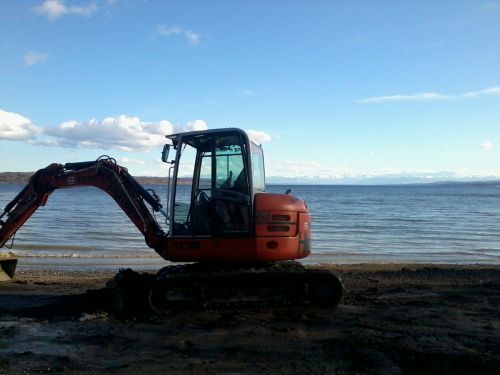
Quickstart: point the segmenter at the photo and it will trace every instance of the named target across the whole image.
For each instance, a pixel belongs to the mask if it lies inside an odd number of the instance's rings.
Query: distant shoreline
[[[412,182],[393,182],[387,181],[376,183],[368,181],[364,182],[347,182],[343,183],[339,182],[335,183],[308,182],[300,181],[288,181],[268,182],[267,185],[276,185],[280,186],[284,185],[297,186],[378,186],[414,186],[423,185],[427,186],[434,185],[472,185],[476,184],[483,185],[500,185],[500,180],[447,181],[442,181]],[[27,184],[30,177],[36,172],[0,172],[0,185],[4,185]],[[144,185],[165,185],[168,177],[134,176],[138,182]],[[188,185],[192,182],[187,178],[180,179],[180,184],[184,185]]]
[[[28,183],[29,179],[36,172],[0,172],[0,185],[10,185],[21,184],[23,185]],[[147,185],[165,185],[168,177],[156,177],[140,176],[138,177],[134,176],[140,184]],[[190,184],[189,179],[181,179],[180,185]]]

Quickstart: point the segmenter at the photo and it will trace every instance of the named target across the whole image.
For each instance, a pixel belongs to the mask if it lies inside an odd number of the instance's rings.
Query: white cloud
[[[31,51],[26,54],[24,58],[25,62],[26,65],[31,66],[35,65],[48,59],[49,55],[45,53],[41,52]]]
[[[262,131],[258,131],[250,129],[249,129],[245,131],[248,135],[250,139],[259,144],[260,144],[271,141],[272,137],[268,134]]]
[[[397,102],[410,101],[425,101],[448,100],[452,98],[452,97],[446,95],[430,92],[432,93],[417,93],[409,95],[398,95],[384,96],[372,97],[363,99],[355,100],[356,103],[366,104],[373,103]]]
[[[144,165],[145,163],[145,161],[141,159],[134,159],[126,157],[123,157],[118,159],[119,163],[126,166],[127,165]]]
[[[482,149],[486,151],[489,151],[493,149],[494,147],[494,146],[493,142],[489,141],[484,141],[478,146]]]
[[[160,35],[167,37],[174,35],[183,36],[189,43],[194,44],[198,44],[200,39],[200,34],[194,32],[190,30],[184,29],[178,26],[173,26],[159,25],[156,32]]]
[[[94,148],[106,150],[113,149],[124,151],[147,151],[161,147],[169,141],[164,136],[182,132],[207,130],[208,126],[204,120],[195,120],[182,125],[172,125],[169,121],[163,120],[155,122],[146,122],[137,117],[122,116],[105,118],[101,120],[92,119],[84,122],[72,120],[63,122],[57,126],[41,128],[33,124],[30,119],[16,113],[0,110],[0,140],[15,140],[26,141],[31,144],[54,147],[87,148]]]
[[[57,139],[60,146],[67,147],[97,148],[108,149],[113,148],[125,151],[140,150],[147,150],[153,147],[158,147],[165,142],[164,134],[170,132],[173,128],[171,124],[167,122],[153,123],[142,123],[138,117],[132,117],[120,116],[116,118],[109,117],[100,121],[93,119],[86,122],[68,121],[61,123],[58,127],[46,129],[45,134],[53,137]]]
[[[188,122],[185,126],[180,129],[177,129],[176,132],[181,131],[200,131],[209,129],[205,121],[201,120],[196,120],[192,122]]]
[[[448,95],[430,92],[428,93],[417,93],[408,95],[406,94],[402,94],[386,96],[379,96],[355,100],[356,103],[365,104],[370,104],[392,102],[419,101],[427,101],[450,100],[460,98],[465,99],[496,95],[500,95],[500,87],[495,87],[496,86],[481,90],[468,92],[456,95]]]
[[[165,135],[180,132],[198,130],[206,130],[208,125],[202,120],[198,120],[179,126],[175,126],[165,120],[157,122],[146,122],[142,121],[137,117],[130,117],[123,115],[115,118],[110,117],[105,118],[101,121],[94,119],[85,122],[71,121],[62,122],[59,126],[45,129],[43,134],[52,138],[48,145],[56,145],[62,147],[111,149],[115,149],[125,151],[146,151],[160,147],[167,142]],[[47,145],[46,141],[34,142],[36,144]]]
[[[56,139],[42,139],[44,140],[36,139],[31,139],[27,141],[29,142],[27,143],[38,146],[55,147],[60,147],[60,142]]]
[[[47,0],[35,9],[40,14],[46,15],[50,19],[54,19],[60,17],[68,12],[67,8],[64,3],[57,0]]]
[[[93,2],[85,5],[77,5],[67,6],[64,0],[45,0],[41,5],[35,8],[36,12],[42,15],[44,15],[49,19],[53,20],[65,15],[72,14],[79,15],[87,17],[91,16],[97,9],[97,5]]]
[[[306,160],[269,160],[266,164],[266,174],[270,177],[300,178],[308,180],[319,179],[336,179],[343,178],[354,175],[354,171],[349,168],[340,168],[314,161]]]
[[[168,27],[165,25],[159,25],[157,29],[158,34],[165,36],[176,35],[182,34],[183,30],[178,26],[172,26]]]
[[[478,91],[468,92],[461,95],[464,98],[474,98],[484,96],[496,95],[500,95],[500,87],[492,87]]]
[[[188,41],[192,44],[197,44],[199,41],[200,35],[197,33],[193,32],[189,30],[186,30],[184,33],[185,36]]]
[[[20,141],[32,140],[36,138],[35,135],[41,132],[41,128],[40,128],[32,123],[31,120],[19,114],[12,112],[8,112],[0,109],[0,140],[13,140]]]

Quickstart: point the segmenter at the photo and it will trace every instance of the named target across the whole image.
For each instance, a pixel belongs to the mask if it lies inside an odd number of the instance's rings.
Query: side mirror
[[[166,163],[170,163],[170,161],[168,159],[169,154],[170,146],[169,144],[165,144],[162,151],[161,160]]]

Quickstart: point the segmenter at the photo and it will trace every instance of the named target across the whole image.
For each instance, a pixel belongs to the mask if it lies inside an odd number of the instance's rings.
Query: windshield
[[[250,229],[251,199],[249,188],[249,175],[247,171],[247,147],[239,133],[228,133],[191,137],[181,141],[182,155],[178,164],[176,192],[174,199],[172,232],[174,236],[198,236],[233,234],[237,232],[247,233]],[[188,190],[184,183],[189,185],[190,194],[186,194]]]

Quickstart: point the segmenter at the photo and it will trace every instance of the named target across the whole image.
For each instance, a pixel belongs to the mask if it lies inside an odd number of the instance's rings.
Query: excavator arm
[[[128,173],[126,168],[117,165],[114,159],[108,158],[100,158],[96,161],[59,164],[52,164],[38,171],[30,178],[29,182],[17,196],[5,207],[4,211],[0,216],[0,248],[4,246],[6,243],[40,206],[44,206],[52,192],[57,189],[87,186],[94,186],[106,192],[112,197],[143,235],[148,246],[156,250],[166,245],[167,236],[157,222],[143,201],[145,201],[151,206],[153,211],[160,212],[167,218],[167,214],[163,209],[159,199],[154,192],[151,193],[141,185]]]

